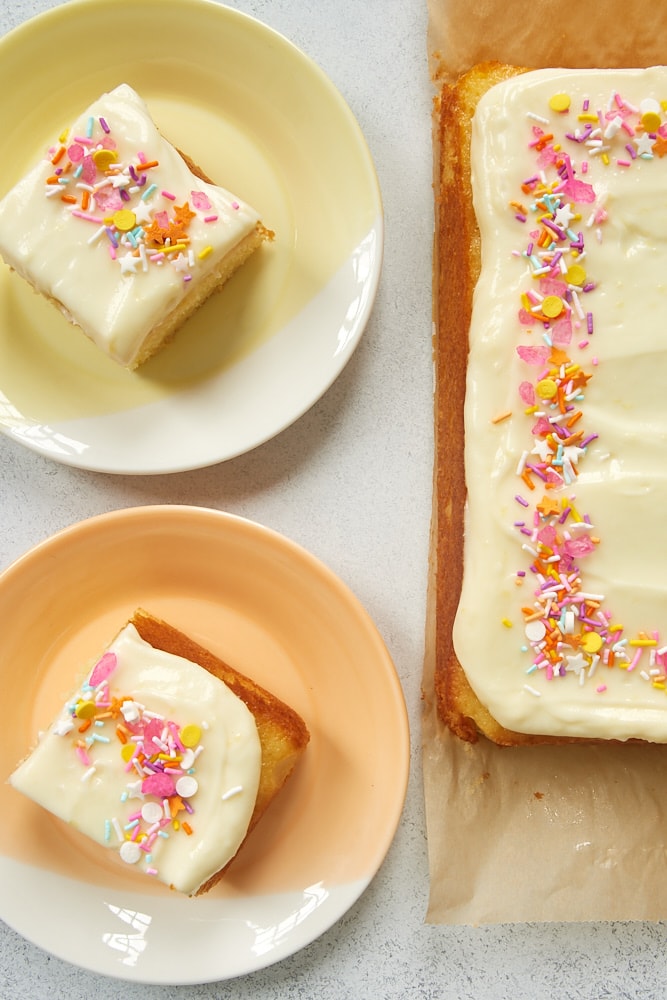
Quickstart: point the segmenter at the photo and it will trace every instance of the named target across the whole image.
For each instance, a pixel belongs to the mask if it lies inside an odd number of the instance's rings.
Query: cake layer
[[[26,759],[9,778],[12,786],[129,863],[184,893],[194,894],[233,858],[246,835],[255,809],[263,757],[255,717],[241,699],[220,679],[194,661],[157,648],[142,639],[133,623],[124,627]]]
[[[516,732],[554,736],[667,741],[665,565],[661,552],[661,517],[667,497],[667,402],[659,377],[666,360],[667,282],[665,278],[667,131],[663,100],[667,99],[667,69],[612,71],[547,70],[522,74],[493,87],[480,101],[473,121],[472,172],[475,211],[481,235],[481,273],[474,295],[465,408],[465,476],[467,492],[463,585],[454,631],[455,652],[478,699],[501,725]]]
[[[213,184],[159,132],[143,99],[124,83],[92,103],[54,143],[48,154],[0,202],[0,256],[39,292],[51,300],[102,349],[120,364],[131,368],[142,362],[209,293],[221,285],[267,235],[254,209],[224,189]]]

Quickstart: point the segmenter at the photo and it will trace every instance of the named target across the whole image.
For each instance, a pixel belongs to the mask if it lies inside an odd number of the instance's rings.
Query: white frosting
[[[100,844],[119,853],[123,859],[184,893],[192,894],[233,857],[244,839],[255,804],[261,767],[261,750],[254,718],[243,702],[220,680],[195,663],[155,649],[142,640],[131,623],[120,632],[108,650],[118,658],[107,682],[112,696],[123,699],[121,716],[79,733],[80,718],[73,716],[73,706],[94,696],[84,686],[73,695],[31,754],[22,762],[10,778],[11,785]],[[138,848],[125,828],[135,814],[145,809],[138,828],[145,834],[155,825],[157,813],[164,812],[164,796],[141,791],[143,778],[133,767],[129,773],[115,729],[120,722],[129,731],[142,732],[137,726],[145,709],[180,727],[198,726],[202,734],[194,747],[185,747],[180,769],[171,776],[182,801],[189,802],[193,812],[177,811],[178,830],[164,818],[161,835],[155,837],[149,856]],[[85,751],[77,753],[76,741],[84,741]],[[191,835],[183,828],[183,820],[190,825]],[[87,680],[96,681],[95,668]]]
[[[259,216],[252,208],[222,188],[205,183],[193,175],[176,149],[160,135],[143,100],[128,86],[123,84],[94,102],[50,150],[50,157],[37,164],[0,202],[0,256],[42,293],[56,300],[70,320],[81,327],[98,346],[123,365],[132,365],[150,329],[181,302],[191,288],[219,265],[228,252],[255,228]],[[103,226],[120,204],[123,177],[128,198],[121,206],[136,213],[137,225],[148,227],[158,213],[167,212],[172,219],[175,208],[187,203],[195,215],[187,228],[188,249],[160,256],[160,264],[135,257],[130,243],[114,248]],[[99,144],[114,144],[118,160],[111,165],[120,177],[115,188],[100,169],[92,171],[88,184],[97,190],[88,193],[90,205],[82,209],[84,175],[75,176],[83,149],[90,158]],[[67,184],[46,183],[66,166]],[[147,162],[157,161],[159,166],[141,171],[139,155]],[[77,143],[75,139],[87,139],[90,120],[93,124],[91,144]],[[61,201],[60,193],[76,198],[76,205]],[[129,171],[131,165],[140,183],[136,185]],[[157,186],[149,197],[143,197],[153,184]],[[100,200],[111,193],[112,203]],[[82,211],[89,219],[72,215]],[[107,123],[106,133],[99,119]],[[68,155],[73,147],[73,163]]]
[[[558,136],[587,126],[576,118],[587,96],[592,110],[613,108],[615,92],[638,107],[648,97],[666,120],[658,102],[667,98],[667,68],[633,71],[536,71],[495,87],[481,101],[474,121],[473,176],[475,206],[482,237],[482,273],[475,292],[465,414],[467,503],[463,587],[454,633],[456,652],[478,697],[504,726],[521,732],[667,742],[667,693],[648,678],[667,671],[651,664],[649,647],[631,670],[604,666],[584,649],[562,648],[567,675],[548,680],[543,669],[528,673],[535,654],[526,641],[521,607],[533,605],[536,584],[523,543],[535,544],[513,525],[524,517],[532,528],[532,507],[546,493],[537,477],[534,497],[516,473],[523,453],[532,450],[538,439],[530,433],[537,417],[527,416],[517,386],[540,371],[517,356],[517,344],[544,344],[537,322],[531,336],[518,320],[522,291],[538,287],[526,258],[512,255],[525,249],[538,216],[530,212],[523,227],[508,206],[515,199],[530,209],[532,195],[521,192],[520,182],[536,174],[536,154],[528,148],[533,126]],[[595,529],[571,529],[598,538],[593,552],[578,562],[584,591],[604,597],[603,606],[624,629],[624,639],[659,632],[657,649],[667,642],[666,569],[662,541],[662,518],[667,505],[667,398],[661,373],[667,362],[667,196],[667,157],[641,158],[641,135],[602,135],[609,163],[583,143],[562,142],[582,181],[593,186],[596,202],[576,206],[583,216],[570,224],[573,232],[584,231],[586,256],[582,263],[596,289],[579,297],[583,312],[594,314],[593,334],[587,335],[585,318],[574,330],[568,353],[592,377],[580,402],[582,428],[600,436],[576,459],[579,477],[551,493],[558,499],[575,497],[577,511],[589,514]],[[568,114],[552,113],[548,100],[559,91],[572,95]],[[608,214],[589,225],[591,214],[602,205]],[[517,494],[531,503],[527,511],[514,499]],[[547,123],[527,118],[528,111],[547,118]],[[626,647],[631,659],[641,647]],[[540,400],[541,412],[554,413]],[[519,569],[527,574],[517,586]]]

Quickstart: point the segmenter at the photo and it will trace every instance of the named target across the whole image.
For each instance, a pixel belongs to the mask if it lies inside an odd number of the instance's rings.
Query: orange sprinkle
[[[116,735],[118,739],[122,744],[126,744],[128,742],[128,738],[126,732],[119,725],[116,729]]]
[[[159,161],[153,160],[154,161],[141,162],[137,165],[141,170],[148,169],[159,166]]]
[[[504,421],[512,416],[512,410],[508,410],[503,412],[492,418],[492,423],[497,424]]]
[[[82,195],[81,206],[84,211],[88,208],[90,200],[90,192],[84,189]]]
[[[63,194],[61,197],[61,201],[70,204],[77,204],[77,199],[70,195]]]
[[[55,165],[61,160],[64,155],[66,151],[64,146],[61,146],[52,158],[51,163]]]
[[[92,724],[92,719],[88,718],[90,719],[86,719],[79,725],[78,730],[81,733],[85,732]]]
[[[530,477],[530,473],[524,470],[522,473],[521,478],[530,490],[535,490],[535,485]]]
[[[188,836],[192,835],[193,831],[191,827],[187,821],[183,821],[181,825],[183,829]]]
[[[50,175],[52,176],[48,177],[46,183],[50,185],[54,185],[59,183],[59,179],[57,175]]]

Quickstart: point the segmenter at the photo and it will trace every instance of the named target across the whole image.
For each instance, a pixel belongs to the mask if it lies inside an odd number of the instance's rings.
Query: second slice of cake
[[[197,895],[210,889],[219,879],[249,833],[281,789],[310,740],[304,721],[293,709],[172,626],[140,609],[117,635],[67,701],[51,726],[10,777],[11,786],[122,859],[129,867],[145,873],[186,894]]]
[[[156,353],[212,292],[218,290],[271,233],[263,226],[256,211],[227,190],[212,183],[202,170],[160,134],[142,97],[124,83],[92,103],[68,129],[55,138],[45,157],[0,200],[0,254],[6,263],[59,308],[64,315],[121,366],[134,369]]]

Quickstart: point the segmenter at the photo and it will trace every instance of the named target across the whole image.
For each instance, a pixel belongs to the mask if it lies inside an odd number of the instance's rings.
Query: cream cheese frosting
[[[122,860],[182,892],[192,894],[235,855],[246,834],[255,805],[261,766],[261,749],[254,717],[245,705],[223,682],[196,663],[149,646],[131,623],[124,627],[34,748],[9,778],[12,786],[101,845],[119,854]]]
[[[50,299],[106,353],[123,365],[132,367],[149,332],[184,300],[259,223],[256,211],[231,193],[194,175],[178,151],[160,134],[144,101],[131,87],[123,83],[91,104],[49,150],[47,155],[0,201],[0,254],[6,263]]]
[[[662,543],[662,515],[667,506],[667,398],[660,373],[667,363],[667,158],[667,68],[622,71],[537,70],[493,87],[481,101],[474,119],[472,148],[474,204],[482,239],[482,272],[474,294],[465,414],[467,498],[463,587],[453,635],[457,655],[476,694],[504,727],[525,733],[667,742],[667,575]]]

